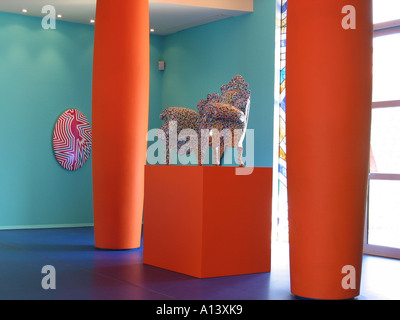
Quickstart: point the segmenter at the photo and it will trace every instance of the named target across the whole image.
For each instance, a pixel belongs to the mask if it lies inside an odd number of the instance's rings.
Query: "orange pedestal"
[[[92,166],[93,170],[93,189],[95,246],[104,249],[128,249],[140,247],[141,234],[144,188],[144,167],[146,162],[149,88],[149,0],[97,0],[94,48],[92,121],[93,137]]]
[[[271,168],[255,168],[251,175],[236,176],[234,167],[176,166],[155,165],[145,167],[145,192],[143,242],[143,263],[196,277],[203,278],[265,272],[270,272],[272,173]]]
[[[372,0],[298,0],[288,1],[287,40],[287,153],[291,290],[297,296],[318,299],[346,299],[359,296],[361,272],[370,144],[372,80]]]

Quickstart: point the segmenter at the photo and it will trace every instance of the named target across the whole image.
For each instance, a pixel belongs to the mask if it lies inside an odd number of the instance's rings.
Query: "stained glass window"
[[[278,233],[278,237],[281,239],[287,237],[287,224],[288,226],[287,217],[287,176],[286,153],[286,40],[287,18],[287,0],[281,0],[281,4],[280,47],[280,86],[279,109],[279,150],[278,173],[278,202],[279,210]]]

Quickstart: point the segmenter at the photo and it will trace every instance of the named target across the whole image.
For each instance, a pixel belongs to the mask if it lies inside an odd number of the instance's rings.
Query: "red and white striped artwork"
[[[54,129],[53,138],[53,146],[55,157],[62,167],[70,171],[73,171],[81,168],[88,158],[91,152],[92,146],[92,133],[90,125],[84,114],[78,110],[74,109],[69,109],[62,114],[57,121]]]

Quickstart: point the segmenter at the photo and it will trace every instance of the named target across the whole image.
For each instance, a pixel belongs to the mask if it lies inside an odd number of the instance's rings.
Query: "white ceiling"
[[[215,8],[160,2],[149,0],[150,13],[150,22],[151,28],[155,29],[155,34],[164,35],[169,34],[189,28],[215,21],[247,13],[250,11],[234,10]],[[96,0],[0,0],[0,11],[22,14],[40,17],[46,16],[41,12],[44,5],[52,5],[55,7],[57,14],[62,14],[61,20],[78,23],[90,24],[90,19],[95,19],[96,5]],[[21,13],[23,8],[29,11],[26,13]],[[176,1],[181,3],[184,1]]]

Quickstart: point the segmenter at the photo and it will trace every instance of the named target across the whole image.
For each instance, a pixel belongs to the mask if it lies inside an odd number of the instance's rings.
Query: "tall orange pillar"
[[[146,158],[146,137],[148,125],[149,81],[149,0],[97,0],[94,49],[92,108],[93,151],[92,155],[95,246],[104,249],[127,249],[136,248],[141,245],[141,233],[144,189],[144,169]]]
[[[364,226],[369,162],[372,88],[372,0],[288,0],[287,34],[287,154],[289,223],[291,291],[296,296],[314,299],[349,299],[359,295],[360,289]]]

